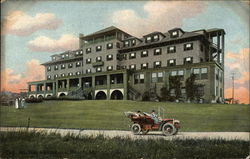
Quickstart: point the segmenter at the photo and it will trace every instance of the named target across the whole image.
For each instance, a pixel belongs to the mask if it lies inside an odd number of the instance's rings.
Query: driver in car
[[[151,115],[152,119],[153,119],[155,124],[159,123],[160,121],[157,114],[156,114],[155,110],[152,110]]]

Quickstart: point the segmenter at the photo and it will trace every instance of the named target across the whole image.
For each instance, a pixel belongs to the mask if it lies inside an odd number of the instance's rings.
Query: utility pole
[[[232,104],[234,104],[234,79],[235,73],[233,71],[232,76]]]

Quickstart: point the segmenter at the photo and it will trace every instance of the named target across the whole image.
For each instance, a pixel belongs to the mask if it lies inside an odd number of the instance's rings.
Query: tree
[[[175,90],[175,99],[179,99],[181,96],[181,85],[182,85],[181,81],[181,77],[179,76],[170,76],[169,79],[169,86],[170,90],[173,89]]]
[[[163,101],[167,101],[169,97],[169,91],[166,86],[162,87],[160,90],[161,98]]]
[[[190,77],[186,79],[185,84],[187,99],[190,100],[194,100],[195,96],[195,92],[196,88],[195,83],[195,75],[193,74],[192,73]]]

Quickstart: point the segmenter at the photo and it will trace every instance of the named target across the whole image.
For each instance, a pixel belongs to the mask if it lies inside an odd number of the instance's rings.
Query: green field
[[[30,127],[50,127],[71,128],[94,129],[100,129],[129,130],[130,120],[124,116],[123,112],[128,111],[135,111],[140,110],[145,112],[149,112],[153,109],[158,110],[158,106],[165,109],[164,117],[177,119],[181,121],[181,131],[223,131],[231,131],[235,132],[242,131],[246,132],[249,131],[249,105],[237,105],[215,104],[197,104],[175,103],[153,102],[105,100],[81,101],[68,101],[45,101],[42,103],[28,104],[27,109],[16,109],[13,107],[1,106],[1,126],[27,126],[28,117],[30,120]]]

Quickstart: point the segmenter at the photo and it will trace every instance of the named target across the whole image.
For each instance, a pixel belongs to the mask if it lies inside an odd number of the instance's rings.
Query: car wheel
[[[144,129],[141,130],[143,135],[145,135],[150,131],[148,130],[142,130]]]
[[[169,123],[167,123],[163,125],[162,129],[162,133],[166,136],[174,135],[176,133],[176,129],[173,124]]]
[[[132,130],[133,134],[137,135],[138,134],[141,132],[141,128],[139,124],[133,124],[131,127],[131,132]]]
[[[179,129],[177,127],[176,130],[174,134],[172,135],[176,135],[178,133]]]

